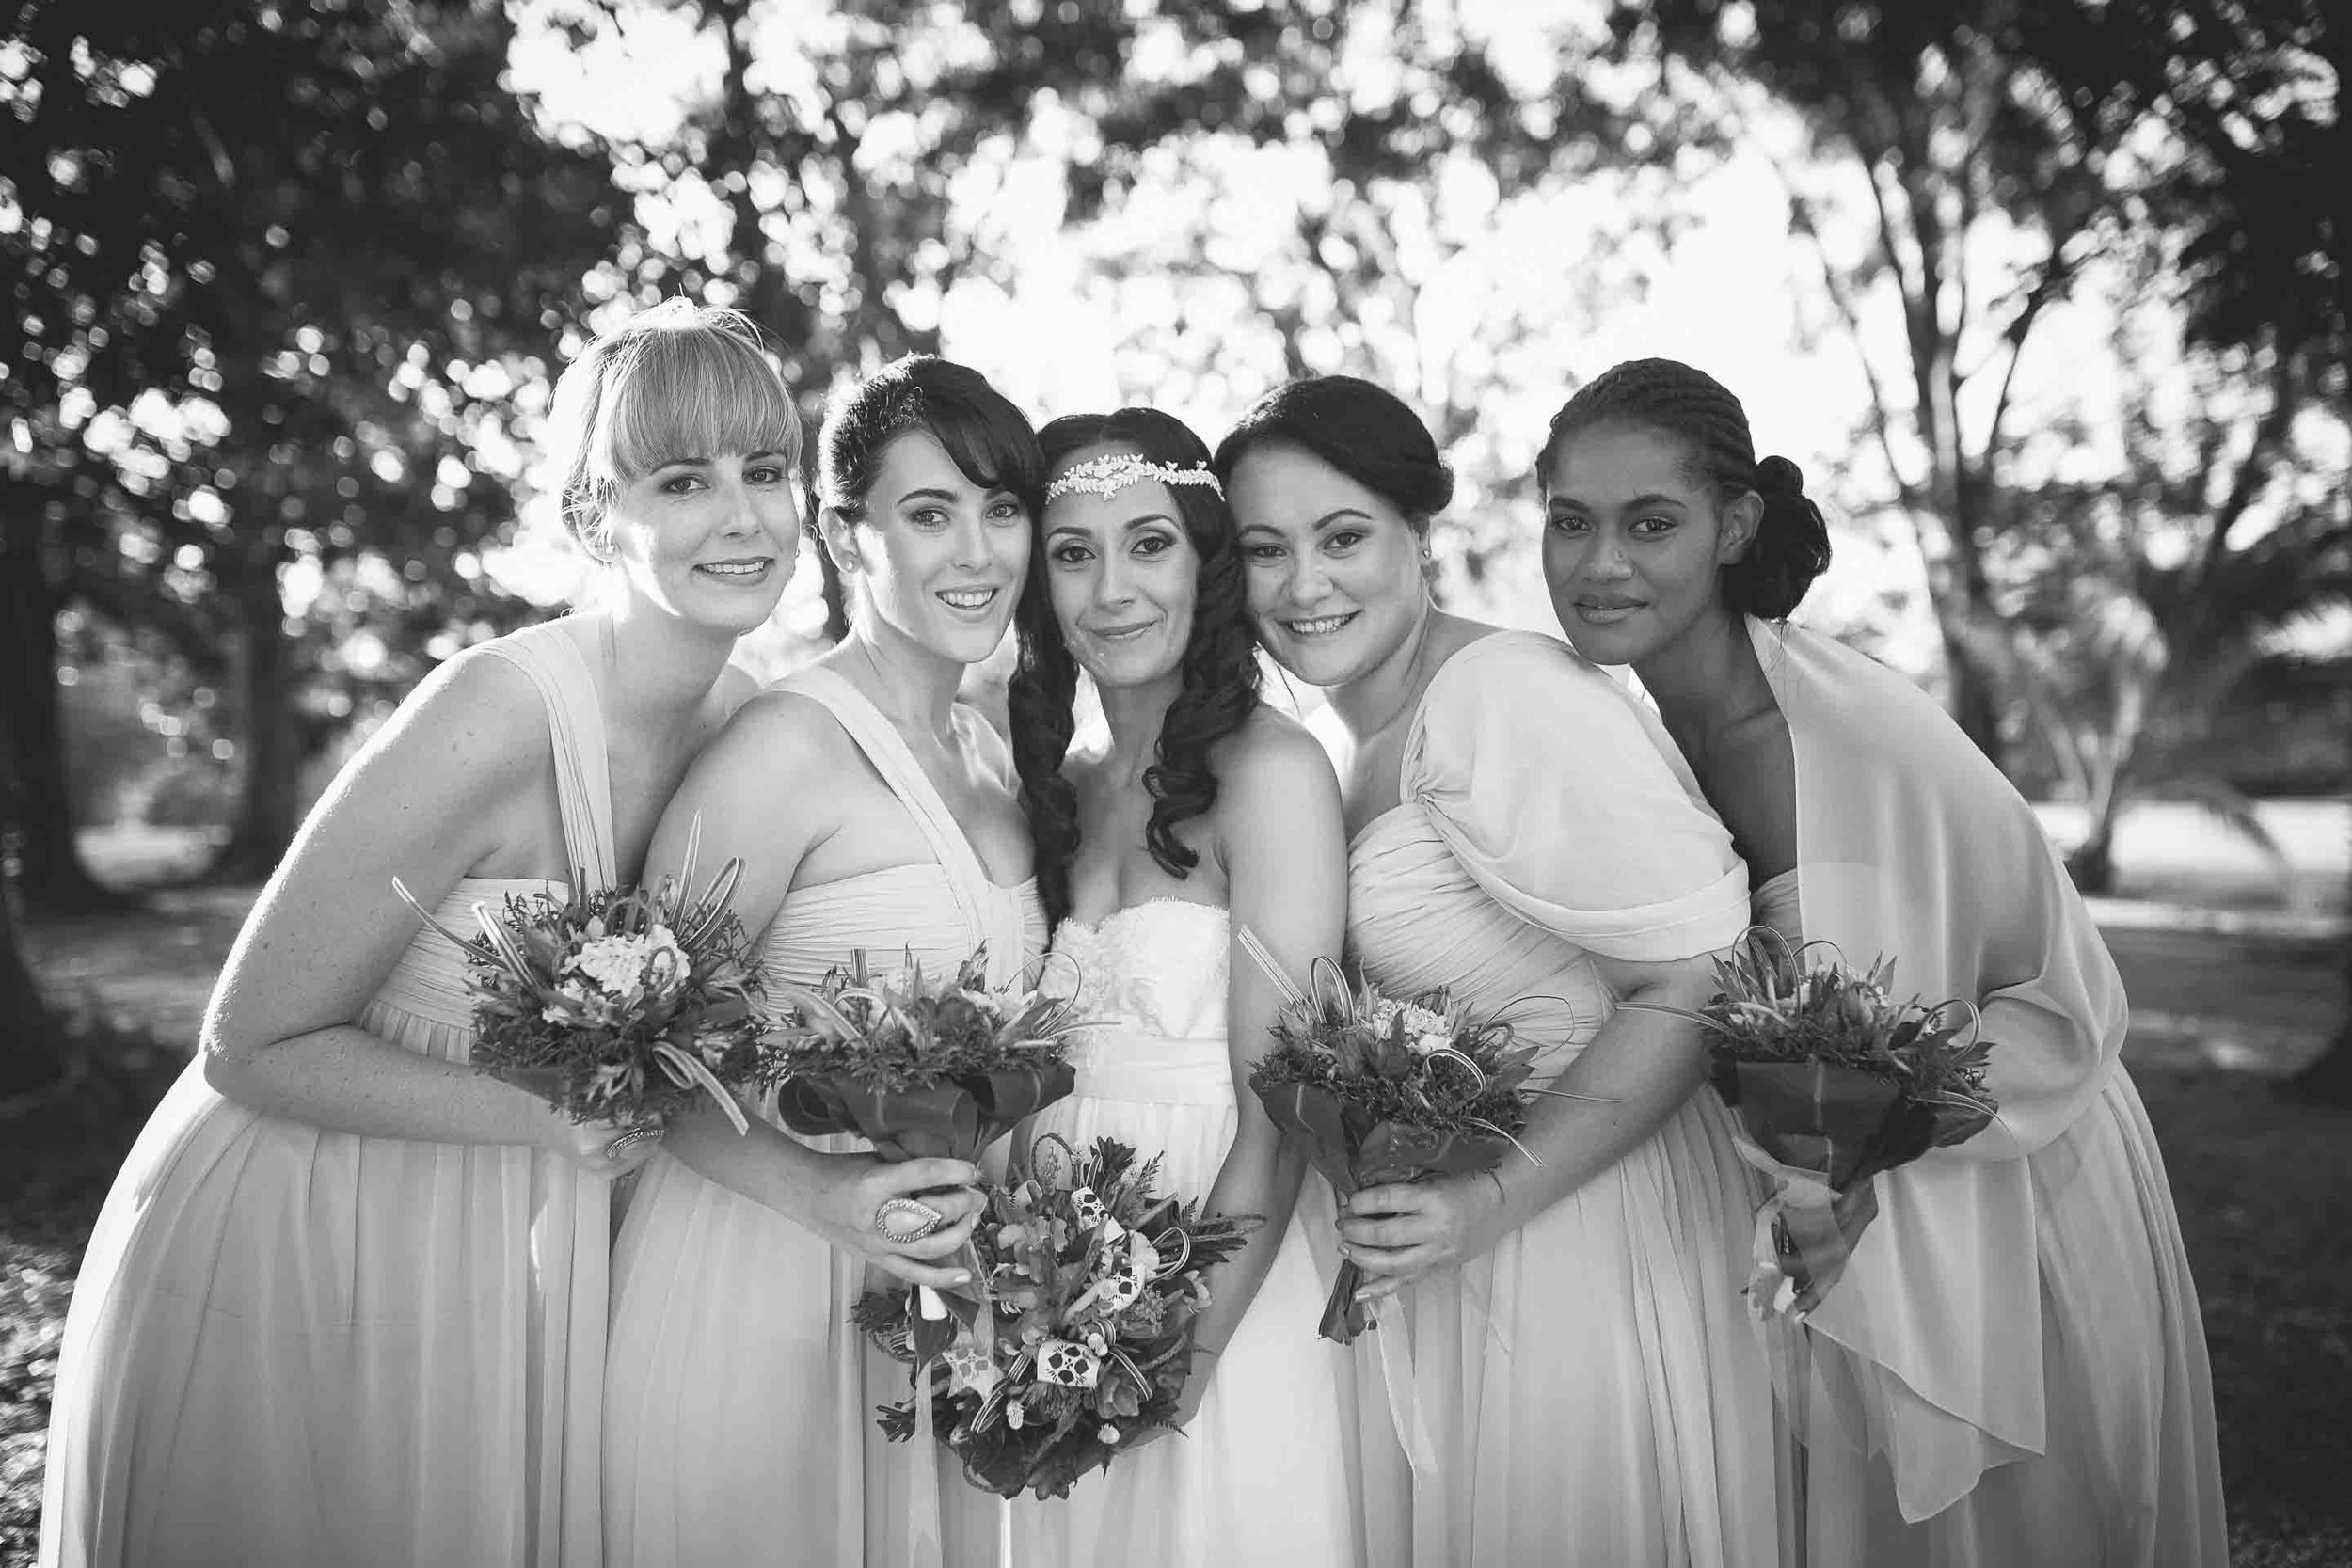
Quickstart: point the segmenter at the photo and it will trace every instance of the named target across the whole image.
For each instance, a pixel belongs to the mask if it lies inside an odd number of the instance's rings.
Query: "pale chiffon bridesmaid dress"
[[[1426,1275],[1381,1308],[1379,1326],[1357,1341],[1368,1560],[1426,1568],[1517,1568],[1517,1564],[1760,1568],[1779,1561],[1771,1379],[1743,1302],[1751,1188],[1719,1100],[1704,1086],[1625,1157],[1469,1264]],[[1606,675],[1549,637],[1499,631],[1453,655],[1428,684],[1405,742],[1399,805],[1362,826],[1351,849],[1349,945],[1365,974],[1393,996],[1442,984],[1481,1012],[1504,1008],[1522,1040],[1541,1044],[1535,1082],[1556,1076],[1595,1036],[1613,1006],[1593,955],[1643,962],[1677,959],[1725,946],[1746,924],[1747,879],[1729,840],[1648,715]],[[1401,1444],[1427,1444],[1418,1464]]]
[[[200,1059],[187,1067],[142,1131],[98,1218],[67,1318],[51,1422],[40,1561],[47,1568],[135,1564],[230,1568],[446,1568],[446,1564],[589,1566],[598,1562],[597,1471],[609,1239],[609,1182],[535,1148],[363,1137],[262,1116],[223,1099],[205,1084]],[[615,878],[603,721],[591,673],[566,626],[548,623],[483,645],[528,671],[547,702],[566,849],[595,882]],[[356,1022],[389,1043],[447,1061],[467,1061],[473,1037],[461,958],[441,936],[422,929]],[[437,917],[457,930],[473,927],[472,905],[563,887],[561,883],[466,878],[441,900]]]
[[[664,1152],[647,1164],[617,1240],[606,1409],[605,1522],[608,1560],[618,1568],[684,1564],[899,1565],[994,1551],[994,1502],[943,1468],[938,1445],[888,1444],[875,1424],[876,1407],[906,1396],[908,1370],[866,1343],[848,1318],[860,1292],[887,1280],[782,1214],[705,1178]],[[851,684],[825,669],[808,669],[783,685],[825,705],[925,832],[937,858],[791,891],[757,945],[762,971],[781,980],[809,985],[862,949],[874,967],[897,967],[910,955],[935,975],[987,943],[991,984],[1011,980],[1045,945],[1044,918],[1032,879],[1011,888],[994,883],[897,730]],[[834,1152],[869,1148],[862,1139],[808,1140]]]
[[[1274,1261],[1223,1354],[1200,1366],[1215,1374],[1189,1426],[1117,1458],[1107,1473],[1089,1473],[1066,1498],[1011,1503],[1012,1561],[1027,1568],[1341,1568],[1356,1560],[1356,1528],[1342,1422],[1349,1354],[1315,1333],[1329,1278],[1318,1271],[1302,1221],[1294,1214]],[[1079,978],[1074,1093],[1038,1114],[1018,1138],[1056,1133],[1082,1153],[1097,1137],[1111,1136],[1161,1162],[1160,1191],[1205,1203],[1235,1134],[1238,1115],[1227,1038],[1229,915],[1217,907],[1163,896],[1116,911],[1096,926],[1065,918],[1055,945],[1076,963]]]

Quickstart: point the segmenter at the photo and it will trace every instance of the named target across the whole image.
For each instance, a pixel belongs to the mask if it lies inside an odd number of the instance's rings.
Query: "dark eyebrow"
[[[1148,514],[1128,520],[1123,526],[1127,531],[1132,531],[1146,525],[1152,524],[1173,525],[1175,520],[1166,514]]]
[[[1349,506],[1336,509],[1321,517],[1312,525],[1314,531],[1319,532],[1338,522],[1350,518],[1371,523],[1376,521],[1370,515]]]
[[[788,455],[781,449],[768,449],[747,454],[746,461],[760,461],[776,460],[790,461]]]
[[[1661,505],[1672,506],[1678,510],[1687,509],[1687,503],[1682,499],[1662,493],[1645,493],[1629,499],[1619,510],[1631,510]],[[1574,497],[1555,494],[1547,499],[1548,510],[1569,506],[1581,511],[1597,510],[1591,504]]]
[[[959,499],[954,492],[943,489],[930,488],[908,491],[899,498],[899,504],[917,499],[930,499],[951,504]]]

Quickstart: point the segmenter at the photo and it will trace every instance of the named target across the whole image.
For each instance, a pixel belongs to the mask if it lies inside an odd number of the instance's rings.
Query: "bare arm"
[[[847,737],[807,699],[770,692],[746,703],[695,762],[664,812],[647,852],[648,883],[682,869],[690,837],[699,835],[693,876],[697,894],[727,860],[739,857],[744,864],[730,905],[755,942],[776,918],[806,857],[834,830],[823,802],[853,759]],[[961,1270],[925,1266],[958,1250],[980,1212],[977,1194],[963,1189],[979,1179],[977,1168],[961,1161],[922,1160],[891,1164],[869,1153],[823,1154],[760,1120],[740,1135],[716,1108],[699,1105],[671,1121],[663,1148],[697,1173],[809,1228],[838,1249],[865,1256],[914,1283],[960,1284]],[[874,1213],[888,1197],[918,1194],[947,1219],[940,1230],[919,1242],[890,1244],[870,1227]]]
[[[532,1145],[575,1153],[594,1169],[616,1128],[602,1122],[577,1129],[529,1092],[384,1040],[355,1022],[417,933],[419,921],[391,890],[395,875],[430,909],[468,874],[529,875],[561,871],[559,866],[520,866],[549,769],[550,743],[540,700],[527,677],[494,655],[454,659],[433,674],[344,770],[307,821],[247,919],[218,982],[202,1031],[206,1081],[226,1098],[262,1114],[359,1135],[460,1143]]]
[[[1227,1014],[1229,1049],[1237,1111],[1236,1133],[1202,1212],[1214,1214],[1258,1214],[1265,1222],[1212,1276],[1212,1298],[1195,1331],[1198,1345],[1220,1352],[1239,1326],[1281,1245],[1306,1167],[1305,1154],[1279,1135],[1248,1080],[1265,1049],[1282,998],[1275,984],[1237,944],[1245,927],[1267,945],[1295,984],[1304,986],[1316,958],[1340,957],[1345,932],[1346,847],[1338,786],[1323,750],[1301,727],[1272,713],[1261,713],[1221,781],[1216,824],[1229,873],[1229,906],[1232,934]]]

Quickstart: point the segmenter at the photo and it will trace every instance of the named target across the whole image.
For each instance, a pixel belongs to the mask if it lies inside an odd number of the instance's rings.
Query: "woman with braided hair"
[[[2126,1003],[2111,959],[2027,804],[1928,696],[1864,656],[1785,620],[1829,561],[1828,532],[1792,462],[1755,456],[1743,408],[1721,384],[1684,364],[1654,358],[1620,364],[1578,392],[1556,415],[1537,469],[1547,509],[1543,562],[1556,613],[1578,652],[1601,664],[1633,666],[1749,866],[1758,918],[1796,942],[1827,938],[1854,962],[1894,957],[1904,993],[1963,997],[1979,1007],[1999,1117],[1974,1138],[1874,1178],[1878,1212],[1846,1256],[1802,1279],[1798,1318],[1772,1325],[1785,1420],[1785,1521],[1807,1568],[2005,1568],[2011,1564],[2210,1566],[2227,1560],[2210,1382],[2197,1304],[2160,1156],[2133,1082],[2120,1063]]]
[[[1358,967],[1392,996],[1443,985],[1473,1010],[1505,1014],[1546,1089],[1519,1136],[1527,1150],[1494,1171],[1364,1188],[1336,1219],[1340,1245],[1369,1277],[1360,1297],[1380,1300],[1376,1327],[1355,1341],[1356,1439],[1365,1562],[1375,1565],[1767,1568],[1779,1560],[1770,1375],[1739,1296],[1750,1193],[1722,1103],[1704,1088],[1700,1031],[1679,1019],[1616,1002],[1704,1003],[1715,951],[1747,923],[1747,878],[1727,834],[1636,699],[1554,638],[1485,626],[1438,610],[1424,575],[1432,520],[1450,499],[1453,480],[1422,421],[1393,395],[1353,377],[1326,376],[1282,386],[1251,409],[1217,451],[1247,559],[1249,607],[1263,643],[1292,674],[1325,689],[1349,843],[1347,945]]]

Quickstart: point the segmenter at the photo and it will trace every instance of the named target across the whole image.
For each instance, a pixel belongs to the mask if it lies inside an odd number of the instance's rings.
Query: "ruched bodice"
[[[1442,837],[1424,804],[1411,800],[1366,824],[1350,849],[1348,942],[1352,958],[1391,994],[1399,996],[1442,985],[1477,1012],[1489,1013],[1504,1007],[1518,1040],[1542,1047],[1535,1063],[1536,1078],[1543,1081],[1562,1071],[1612,1011],[1611,998],[1589,952],[1488,896]]]
[[[793,891],[756,946],[762,972],[781,981],[806,985],[863,950],[868,968],[887,972],[914,959],[932,975],[961,963],[976,946],[969,924],[960,911],[948,872],[937,863],[900,865]],[[983,905],[992,976],[1009,977],[1045,946],[1045,922],[1034,877],[1011,887],[980,880],[975,893]]]
[[[1055,949],[1076,964],[1079,988],[1073,1008],[1088,1022],[1076,1031],[1070,1059],[1076,1072],[1078,1098],[1231,1105],[1233,1094],[1225,1016],[1230,961],[1228,915],[1221,908],[1172,898],[1158,898],[1116,911],[1097,926],[1067,918],[1057,931]]]
[[[430,926],[421,928],[368,1006],[369,1010],[391,1013],[465,1034],[453,1037],[414,1035],[362,1020],[379,1035],[408,1049],[454,1062],[470,1059],[471,998],[467,984],[469,965],[464,956]],[[547,893],[564,897],[566,884],[544,879],[462,878],[434,911],[437,922],[461,936],[470,937],[480,929],[474,906],[485,906],[495,915],[501,913],[507,899]]]

